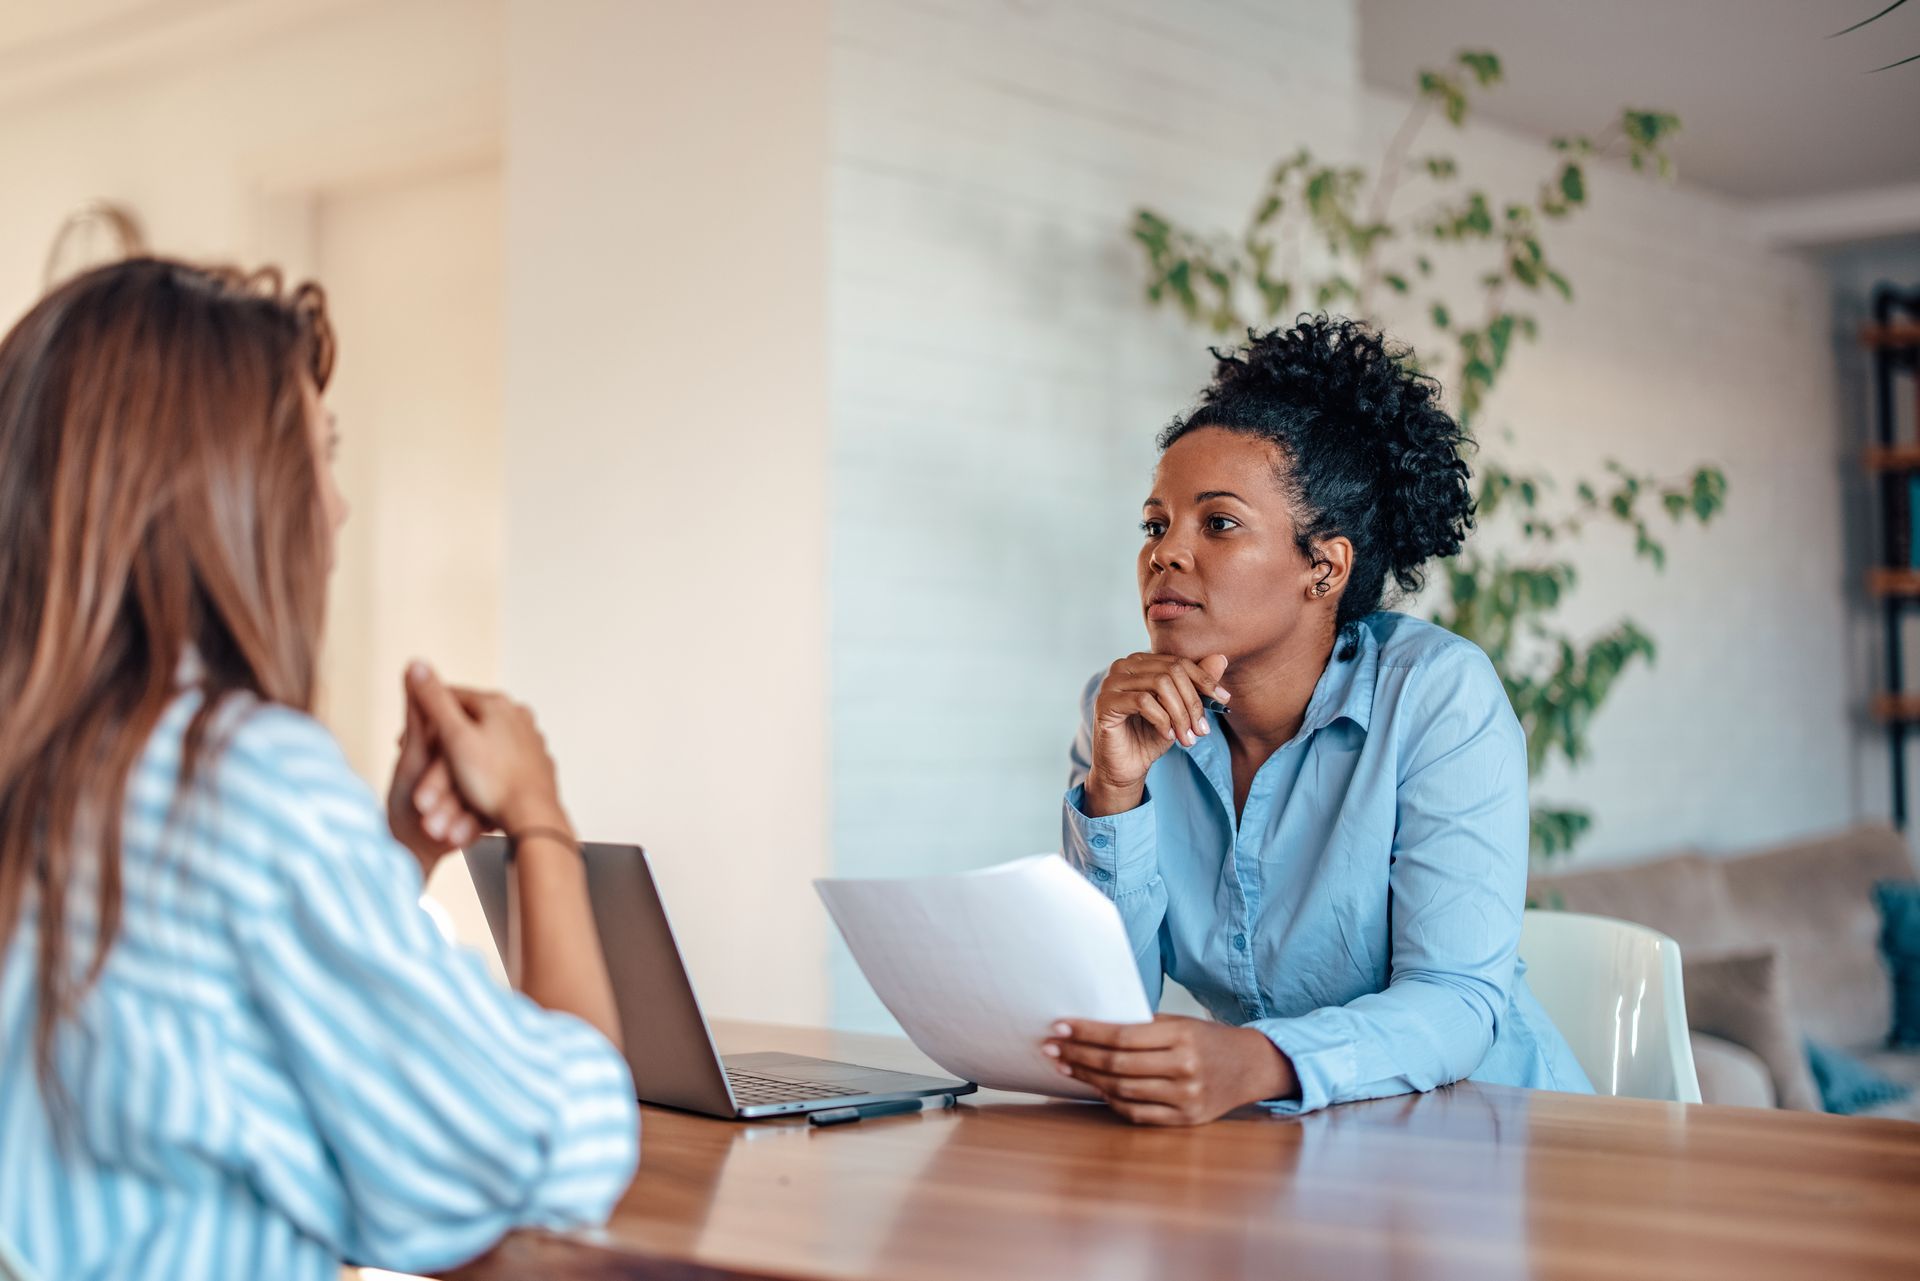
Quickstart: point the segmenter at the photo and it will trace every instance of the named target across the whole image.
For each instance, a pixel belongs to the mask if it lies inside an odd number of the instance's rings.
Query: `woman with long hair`
[[[529,712],[497,695],[449,688],[419,663],[404,675],[408,730],[385,806],[358,780],[312,713],[328,572],[345,506],[331,477],[332,424],[322,405],[335,347],[318,288],[142,258],[93,270],[50,292],[0,342],[0,1233],[48,1278],[173,1277],[334,1278],[342,1260],[413,1271],[446,1267],[482,1252],[510,1228],[602,1222],[637,1160],[637,1110],[578,855],[546,749]],[[518,995],[495,987],[476,958],[448,945],[417,905],[424,873],[485,826],[514,836]]]
[[[1517,956],[1528,854],[1527,770],[1523,736],[1492,663],[1469,641],[1381,605],[1388,586],[1416,590],[1426,561],[1457,552],[1473,516],[1462,432],[1405,352],[1353,321],[1314,317],[1222,353],[1198,408],[1168,427],[1140,528],[1139,603],[1151,648],[1119,659],[1087,684],[1064,809],[1064,854],[1118,905],[1152,996],[1170,975],[1215,1015],[1212,1021],[1166,1015],[1141,1026],[1069,1021],[1043,1047],[1132,1121],[1193,1125],[1255,1101],[1286,1112],[1440,1086],[1462,1078],[1582,1092],[1591,1086],[1526,984]]]

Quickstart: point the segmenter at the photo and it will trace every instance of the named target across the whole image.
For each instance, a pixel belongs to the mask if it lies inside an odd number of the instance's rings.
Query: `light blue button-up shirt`
[[[1328,662],[1297,735],[1258,769],[1237,822],[1230,757],[1219,715],[1192,749],[1177,745],[1150,769],[1143,804],[1127,813],[1091,819],[1081,809],[1090,761],[1090,723],[1100,676],[1088,684],[1064,808],[1063,852],[1121,911],[1151,1001],[1170,975],[1221,1021],[1258,1028],[1289,1057],[1300,1080],[1301,1098],[1269,1106],[1300,1113],[1343,1102],[1430,1089],[1462,1079],[1579,1092],[1592,1090],[1566,1043],[1527,988],[1517,954],[1529,856],[1525,739],[1490,661],[1475,645],[1431,624],[1389,611],[1361,619],[1355,656]]]

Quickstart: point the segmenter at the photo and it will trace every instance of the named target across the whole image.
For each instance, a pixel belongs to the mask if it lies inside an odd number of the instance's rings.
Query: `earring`
[[[1316,583],[1313,590],[1316,597],[1324,597],[1327,593],[1330,586],[1323,580]]]

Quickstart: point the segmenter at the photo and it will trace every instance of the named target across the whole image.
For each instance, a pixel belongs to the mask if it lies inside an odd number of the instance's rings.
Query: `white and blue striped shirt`
[[[56,1074],[71,1101],[61,1130],[42,1093],[33,1060],[35,904],[29,900],[0,971],[0,1233],[48,1278],[336,1278],[341,1261],[415,1272],[444,1268],[481,1252],[513,1227],[600,1224],[629,1181],[638,1157],[638,1108],[625,1062],[592,1027],[497,987],[477,958],[446,943],[419,905],[418,864],[390,835],[382,808],[320,724],[291,710],[234,697],[218,713],[213,741],[226,744],[180,808],[174,808],[183,737],[200,697],[189,692],[169,707],[129,780],[123,841],[124,919],[99,982],[56,1040]],[[80,887],[71,904],[71,955],[76,966],[91,956],[97,914],[91,889]]]

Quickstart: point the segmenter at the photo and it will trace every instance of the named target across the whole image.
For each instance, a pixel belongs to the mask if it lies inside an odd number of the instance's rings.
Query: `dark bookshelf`
[[[1873,441],[1863,456],[1863,468],[1878,481],[1881,563],[1868,574],[1867,589],[1882,610],[1884,631],[1881,690],[1872,700],[1870,710],[1889,735],[1892,811],[1894,825],[1905,829],[1908,811],[1906,752],[1910,727],[1920,726],[1920,692],[1909,692],[1902,645],[1904,625],[1920,596],[1920,435],[1902,439],[1897,395],[1904,384],[1906,395],[1916,397],[1916,419],[1920,419],[1920,296],[1920,285],[1908,290],[1883,283],[1873,292],[1873,322],[1860,330],[1860,343],[1869,352],[1872,374]]]

